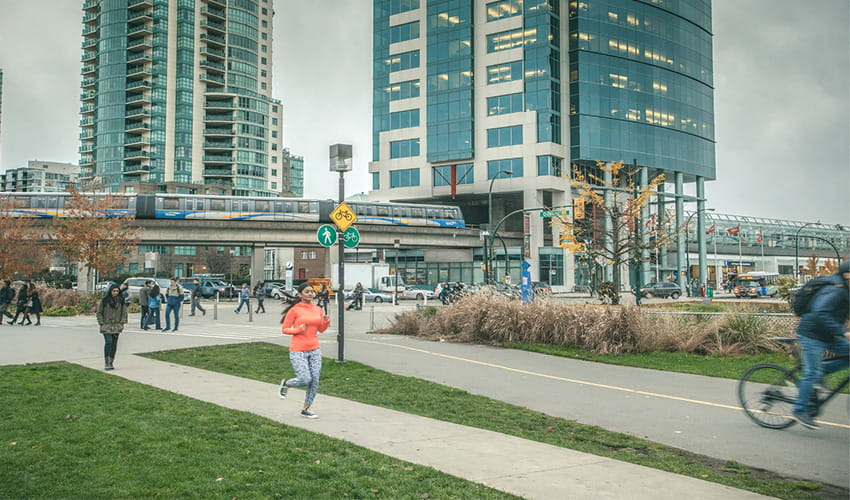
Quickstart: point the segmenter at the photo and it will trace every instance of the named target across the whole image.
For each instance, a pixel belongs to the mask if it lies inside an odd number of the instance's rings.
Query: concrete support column
[[[265,280],[264,276],[265,260],[265,244],[260,243],[260,244],[255,243],[252,247],[251,266],[251,279],[250,288],[254,286],[259,282]]]
[[[612,243],[609,237],[613,227],[610,214],[607,210],[604,215],[603,228],[603,235],[604,241],[603,243],[609,254],[612,250]],[[603,268],[603,281],[611,281],[613,278],[613,270],[612,266],[606,264]],[[604,171],[602,174],[604,184],[610,186],[612,182],[612,176],[610,171]],[[603,195],[604,205],[609,208],[612,198],[609,190],[604,190]]]
[[[532,280],[539,281],[540,279],[539,273],[540,261],[539,249],[543,246],[544,237],[544,231],[548,229],[544,227],[542,218],[535,212],[528,212],[523,214],[528,216],[530,223],[530,232],[529,243],[530,255],[527,259],[531,266],[529,270],[531,274]],[[539,207],[543,207],[543,193],[541,190],[533,189],[523,191],[523,206],[528,208]]]
[[[697,198],[697,231],[698,253],[699,279],[699,284],[707,286],[707,281],[708,275],[706,255],[706,235],[705,218],[706,220],[705,202],[704,177],[700,176],[696,178]]]
[[[566,291],[572,291],[575,284],[574,261],[574,254],[561,249],[562,258],[563,280],[562,285]],[[552,194],[552,202],[553,206],[558,206],[569,207],[570,215],[566,218],[570,221],[573,221],[572,204],[572,194],[568,191],[554,191]],[[560,232],[557,225],[553,225],[552,231],[553,243],[553,247],[560,248]]]
[[[676,240],[677,249],[676,262],[676,271],[678,282],[684,295],[686,291],[687,281],[687,274],[682,275],[686,265],[686,229],[684,225],[683,176],[682,172],[675,172],[674,179],[676,218],[677,235]]]
[[[666,280],[666,276],[668,265],[668,256],[667,247],[665,246],[656,249],[656,268],[657,270],[655,278],[660,282]],[[665,184],[661,183],[657,189],[658,193],[657,208],[657,217],[656,226],[664,229],[663,225],[666,221],[666,199]]]

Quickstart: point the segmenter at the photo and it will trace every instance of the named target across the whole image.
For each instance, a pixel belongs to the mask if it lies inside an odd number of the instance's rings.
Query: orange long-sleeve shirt
[[[282,334],[292,335],[289,349],[292,351],[307,351],[319,349],[318,333],[325,331],[331,322],[324,319],[324,313],[322,309],[315,304],[299,302],[292,307],[287,313],[282,324]],[[302,326],[306,326],[306,331]]]

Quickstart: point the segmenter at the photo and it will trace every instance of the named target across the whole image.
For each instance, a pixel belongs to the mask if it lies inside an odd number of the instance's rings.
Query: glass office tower
[[[273,0],[86,0],[83,6],[83,47],[80,166],[84,183],[111,191],[149,191],[266,196],[275,196],[289,188],[282,183],[282,113],[280,102],[271,98]]]
[[[637,163],[646,179],[663,172],[673,188],[661,198],[683,211],[681,204],[694,198],[685,196],[683,183],[695,183],[701,193],[704,181],[715,178],[710,0],[474,0],[374,0],[373,111],[372,200],[447,202],[461,206],[468,224],[494,226],[512,210],[569,205],[573,196],[569,179],[572,165],[593,167],[595,161]],[[516,274],[523,259],[531,263],[532,278],[570,288],[576,273],[574,258],[560,249],[557,231],[546,218],[531,214],[507,218],[500,230],[522,244],[498,247],[497,276],[511,267]],[[475,252],[470,259],[470,272],[441,280],[474,280],[483,252]]]

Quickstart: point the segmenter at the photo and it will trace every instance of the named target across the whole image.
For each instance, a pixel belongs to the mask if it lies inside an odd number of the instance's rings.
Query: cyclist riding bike
[[[807,312],[801,316],[797,330],[802,366],[802,374],[798,386],[798,396],[793,409],[793,418],[807,428],[818,429],[819,425],[814,421],[809,404],[816,384],[820,383],[825,375],[848,368],[848,352],[850,348],[850,333],[843,330],[850,314],[850,261],[846,260],[840,263],[837,273],[826,277],[828,283],[818,289],[812,298]],[[835,359],[823,361],[823,354],[827,349],[836,355]]]

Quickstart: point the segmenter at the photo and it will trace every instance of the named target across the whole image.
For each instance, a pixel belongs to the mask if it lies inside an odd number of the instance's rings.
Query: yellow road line
[[[597,383],[529,371],[491,363],[434,352],[418,348],[371,340],[351,339],[350,342],[359,342],[387,346],[421,353],[433,356],[455,360],[467,363],[480,365],[533,376],[583,385],[608,389],[618,391],[673,400],[739,411],[744,411],[741,407],[657,393],[628,388]],[[817,421],[822,424],[842,428],[850,429],[850,425],[819,420]]]

